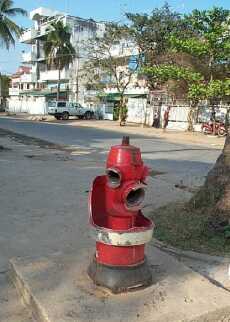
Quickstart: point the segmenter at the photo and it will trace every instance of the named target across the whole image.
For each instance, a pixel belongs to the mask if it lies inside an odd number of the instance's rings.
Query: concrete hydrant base
[[[12,259],[10,265],[10,276],[25,304],[29,306],[38,322],[116,322],[120,321],[131,322],[146,322],[213,321],[229,321],[230,313],[230,293],[212,284],[206,279],[185,266],[169,255],[149,245],[148,260],[153,278],[153,284],[148,288],[134,292],[114,295],[102,288],[95,286],[87,274],[87,268],[93,255],[90,248],[81,249],[71,254],[53,254],[47,257],[37,259],[25,258]]]
[[[143,288],[150,286],[152,283],[152,274],[146,259],[142,264],[134,266],[128,267],[114,267],[103,265],[96,262],[95,256],[88,269],[88,273],[92,280],[99,286],[105,287],[109,289],[112,293],[117,294],[124,292],[137,290]]]

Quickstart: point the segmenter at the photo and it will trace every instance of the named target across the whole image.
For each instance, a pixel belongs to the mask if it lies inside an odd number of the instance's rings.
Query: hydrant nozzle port
[[[110,187],[115,188],[119,187],[121,183],[121,175],[119,171],[115,169],[107,169],[106,174],[107,172],[108,183]]]
[[[140,187],[136,188],[133,188],[126,194],[125,201],[127,208],[130,208],[139,206],[143,203],[145,196],[145,192],[144,188]]]

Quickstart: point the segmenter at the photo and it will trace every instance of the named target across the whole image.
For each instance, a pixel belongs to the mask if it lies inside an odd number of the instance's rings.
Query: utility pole
[[[0,109],[2,108],[1,104],[2,106],[2,76],[0,71]]]
[[[80,60],[79,43],[80,39],[79,36],[79,32],[81,31],[75,29],[74,32],[74,41],[76,45],[75,46],[76,51],[75,68],[75,75],[73,75],[74,82],[73,86],[74,84],[74,88],[76,84],[75,94],[75,98],[74,98],[78,103],[79,97],[79,70]]]
[[[76,100],[78,103],[79,97],[79,49],[77,49],[77,54],[76,69]]]

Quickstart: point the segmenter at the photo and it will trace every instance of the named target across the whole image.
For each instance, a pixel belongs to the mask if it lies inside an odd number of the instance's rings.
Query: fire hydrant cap
[[[122,144],[118,145],[112,146],[107,159],[107,168],[112,167],[128,165],[131,166],[141,166],[143,165],[143,161],[142,161],[140,149],[134,146],[129,144],[129,137],[123,137]]]
[[[122,145],[129,145],[130,141],[130,140],[129,136],[123,136],[122,143]]]

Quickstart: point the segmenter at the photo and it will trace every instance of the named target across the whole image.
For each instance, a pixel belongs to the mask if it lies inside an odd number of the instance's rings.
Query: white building
[[[64,68],[61,72],[61,89],[60,98],[66,100],[76,100],[85,105],[86,90],[81,75],[81,69],[86,59],[83,49],[83,42],[97,35],[103,34],[104,30],[104,23],[98,23],[91,19],[84,19],[46,8],[41,7],[30,12],[30,18],[33,22],[33,26],[29,29],[25,30],[20,39],[21,42],[30,46],[30,49],[22,54],[22,63],[30,67],[30,72],[22,73],[16,81],[12,81],[12,88],[10,89],[9,110],[15,112],[20,112],[25,111],[32,114],[42,114],[47,112],[46,107],[46,100],[55,99],[57,90],[58,70],[52,69],[48,69],[47,66],[44,51],[44,45],[51,22],[61,20],[63,24],[68,26],[71,33],[71,41],[76,50],[76,57],[71,65]],[[42,100],[42,107],[40,105]]]

